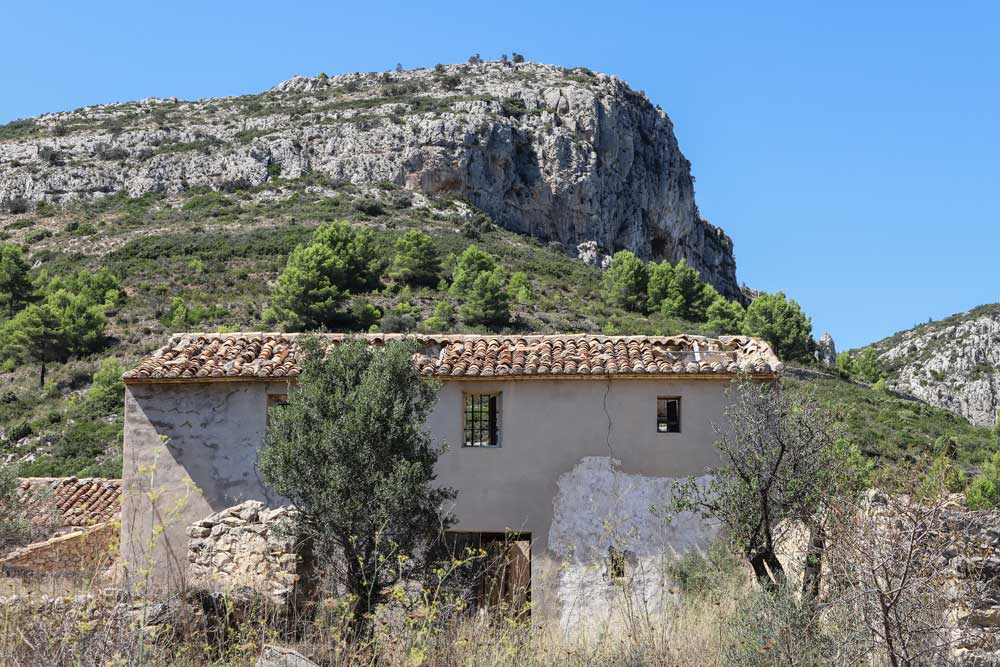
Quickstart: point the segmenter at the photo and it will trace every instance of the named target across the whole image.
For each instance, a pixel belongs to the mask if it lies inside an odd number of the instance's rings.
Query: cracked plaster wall
[[[438,483],[459,490],[453,509],[459,531],[531,533],[532,600],[539,616],[561,616],[565,622],[574,623],[574,609],[599,607],[610,592],[604,575],[609,541],[603,527],[610,521],[632,524],[629,549],[644,563],[704,542],[711,530],[686,519],[665,530],[649,512],[649,505],[662,499],[673,479],[702,474],[717,463],[713,422],[722,422],[727,382],[716,380],[505,380],[445,381],[427,425],[436,444],[448,446],[437,465]],[[121,548],[133,571],[152,562],[154,578],[160,582],[184,576],[187,526],[213,513],[247,500],[260,500],[272,508],[281,504],[258,479],[254,463],[266,428],[267,395],[285,392],[285,384],[261,382],[221,382],[211,383],[129,385],[126,401],[125,452],[125,499]],[[463,393],[501,391],[501,448],[463,448]],[[679,396],[682,400],[682,433],[656,433],[656,397]],[[648,590],[657,591],[651,574]]]
[[[187,526],[213,513],[248,500],[259,500],[274,508],[285,501],[263,485],[255,465],[266,427],[268,396],[287,393],[286,383],[244,382],[211,382],[184,384],[134,384],[126,387],[123,470],[122,561],[132,584],[139,585],[147,567],[152,567],[155,584],[174,587],[184,582],[187,569]]]

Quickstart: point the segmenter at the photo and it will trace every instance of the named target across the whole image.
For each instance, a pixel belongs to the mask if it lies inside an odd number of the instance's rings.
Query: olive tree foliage
[[[721,463],[708,484],[698,486],[693,479],[675,485],[673,509],[695,511],[707,518],[719,521],[725,528],[735,548],[745,557],[758,581],[766,588],[775,589],[784,581],[784,568],[776,552],[781,527],[788,520],[798,520],[814,526],[825,501],[834,494],[837,483],[839,453],[832,418],[811,396],[802,394],[791,396],[776,383],[756,381],[744,378],[734,382],[727,392],[730,403],[726,410],[726,424],[716,425]]]
[[[805,359],[809,357],[813,344],[811,319],[805,315],[800,306],[795,300],[789,299],[780,291],[773,294],[764,293],[755,298],[747,308],[743,323],[743,334],[761,337],[769,343],[776,354],[783,359]]]
[[[397,341],[376,349],[362,340],[349,339],[327,350],[316,336],[300,340],[302,375],[283,406],[273,408],[257,466],[267,483],[301,510],[321,563],[354,603],[353,619],[356,632],[368,633],[376,606],[385,602],[394,583],[419,577],[429,564],[431,544],[453,523],[453,517],[442,507],[457,495],[452,489],[434,487],[434,467],[440,453],[424,426],[436,400],[437,386],[420,378],[412,363],[412,343]]]

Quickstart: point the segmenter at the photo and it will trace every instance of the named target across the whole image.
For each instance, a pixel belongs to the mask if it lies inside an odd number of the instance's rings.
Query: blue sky
[[[476,52],[489,59],[515,50],[538,62],[587,67],[621,76],[670,113],[683,151],[692,162],[700,211],[734,238],[739,278],[757,289],[787,291],[812,315],[816,335],[829,330],[841,348],[862,345],[912,325],[1000,299],[998,256],[1000,241],[1000,4],[953,2],[946,8],[916,3],[792,3],[615,3],[579,1],[571,4],[537,1],[528,3],[415,2],[176,2],[12,3],[4,8],[4,39],[0,41],[0,121],[95,103],[159,96],[198,98],[261,91],[292,75],[377,70],[462,61]]]

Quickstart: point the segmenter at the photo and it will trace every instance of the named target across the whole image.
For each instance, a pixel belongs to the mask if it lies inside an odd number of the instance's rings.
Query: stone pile
[[[309,561],[304,539],[299,528],[298,513],[293,507],[266,508],[261,501],[247,501],[239,505],[225,509],[195,523],[188,528],[189,543],[188,554],[190,578],[192,585],[212,590],[249,587],[281,606],[295,603],[305,591]]]
[[[956,611],[956,619],[959,625],[971,629],[971,640],[956,647],[960,667],[1000,667],[1000,510],[984,511],[969,511],[965,509],[963,495],[952,496],[940,514],[936,528],[948,537],[950,545],[944,556],[947,560],[946,567],[955,577],[962,589],[975,591],[964,606]]]

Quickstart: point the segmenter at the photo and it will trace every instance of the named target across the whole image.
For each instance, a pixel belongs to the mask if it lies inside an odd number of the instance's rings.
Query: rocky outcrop
[[[987,426],[995,424],[1000,406],[1000,303],[979,307],[970,311],[908,330],[873,345],[880,353],[880,360],[888,372],[891,386],[926,402],[964,416],[973,424]]]
[[[837,353],[835,343],[833,338],[829,332],[825,332],[819,341],[816,352],[816,359],[824,365],[830,367],[835,365]]]
[[[581,243],[591,242],[604,253],[625,248],[645,259],[685,259],[726,296],[739,297],[732,243],[725,233],[699,216],[688,159],[681,153],[668,115],[617,77],[532,63],[493,62],[378,74],[348,74],[331,78],[295,77],[260,95],[185,102],[170,98],[87,107],[73,112],[52,113],[0,128],[0,204],[21,209],[40,203],[87,200],[122,192],[134,197],[150,192],[176,192],[194,187],[248,190],[277,179],[322,178],[328,183],[377,184],[388,182],[432,196],[461,197],[482,210],[501,226],[559,244],[572,255]]]
[[[305,542],[298,527],[298,513],[291,507],[268,509],[259,501],[247,501],[239,505],[225,509],[193,524],[187,531],[189,537],[188,554],[190,580],[196,587],[229,590],[246,587],[266,596],[275,604],[282,606],[296,602],[307,594],[303,587],[309,583],[304,576],[309,564],[303,546]]]

